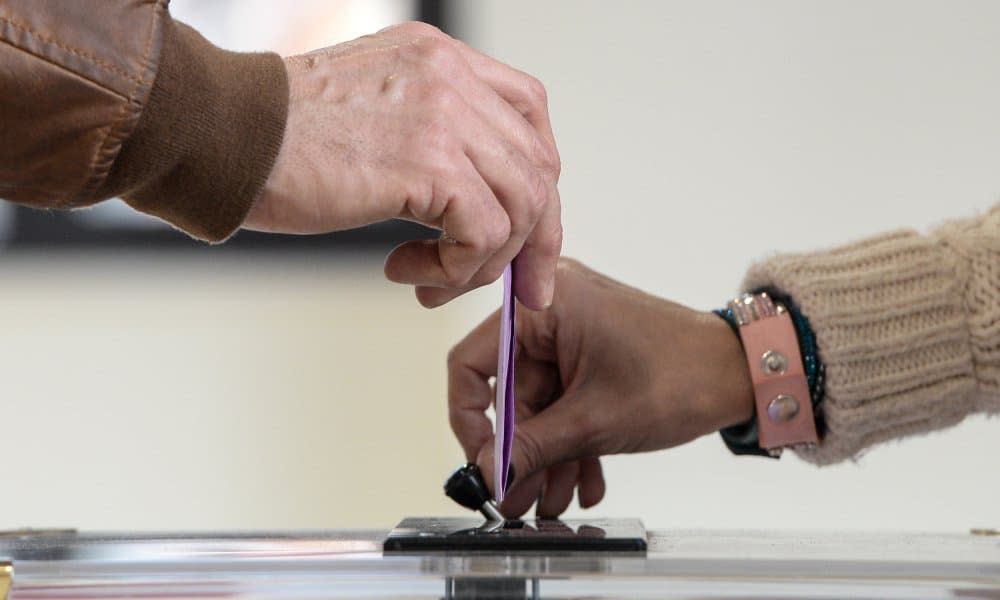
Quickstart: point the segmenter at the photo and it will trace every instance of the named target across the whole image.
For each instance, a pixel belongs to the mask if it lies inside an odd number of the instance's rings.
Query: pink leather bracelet
[[[782,305],[774,303],[768,294],[745,294],[727,303],[736,320],[748,363],[754,390],[760,446],[773,455],[779,455],[783,448],[819,443],[810,394],[794,325],[789,314]]]

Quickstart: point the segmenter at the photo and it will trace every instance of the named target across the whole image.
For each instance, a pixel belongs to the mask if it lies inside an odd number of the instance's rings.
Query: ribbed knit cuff
[[[977,382],[977,403],[980,411],[1000,415],[1000,202],[980,218],[956,220],[947,223],[934,232],[934,238],[946,247],[966,265],[965,272],[964,302],[967,315],[971,351]]]
[[[232,235],[240,226],[267,180],[282,143],[288,104],[288,83],[283,61],[277,54],[252,54],[228,52],[214,46],[192,29],[170,20],[165,25],[163,48],[156,79],[136,130],[125,143],[100,193],[104,196],[121,195],[135,209],[159,217],[196,238],[218,243]]]
[[[826,252],[779,256],[753,266],[742,289],[774,287],[792,296],[811,323],[816,335],[819,356],[826,366],[826,396],[820,408],[828,430],[817,449],[797,452],[804,459],[820,465],[855,457],[874,443],[950,426],[977,409],[976,382],[964,296],[968,264],[938,240],[911,232],[896,232]]]

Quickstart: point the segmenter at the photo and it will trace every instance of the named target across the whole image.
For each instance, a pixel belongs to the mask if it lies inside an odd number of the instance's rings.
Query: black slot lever
[[[464,507],[481,512],[489,521],[496,522],[505,520],[491,497],[480,469],[475,463],[467,463],[454,471],[445,482],[444,489],[446,495]]]

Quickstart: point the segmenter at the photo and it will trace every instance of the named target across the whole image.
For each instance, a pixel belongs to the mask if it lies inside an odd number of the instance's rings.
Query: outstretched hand
[[[440,306],[464,292],[497,280],[508,263],[517,255],[517,298],[530,309],[542,309],[552,301],[555,268],[562,241],[558,184],[560,161],[550,124],[545,91],[538,80],[483,55],[429,25],[409,22],[341,45],[286,59],[290,88],[290,102],[285,137],[270,178],[244,224],[247,229],[291,233],[320,233],[352,228],[392,218],[407,219],[442,230],[441,240],[408,242],[395,249],[384,264],[387,278],[416,286],[417,299],[427,307]]]
[[[713,314],[700,312],[646,294],[609,279],[573,261],[562,258],[556,273],[557,289],[552,307],[540,312],[517,312],[518,346],[516,360],[517,426],[511,458],[517,474],[500,510],[508,517],[519,517],[537,501],[537,515],[555,518],[568,507],[576,489],[582,508],[600,502],[606,489],[599,457],[609,454],[643,452],[673,447],[751,417],[754,394],[740,342],[726,323]],[[448,392],[450,423],[469,461],[478,462],[487,482],[492,482],[493,462],[492,427],[485,413],[494,396],[488,379],[496,374],[500,314],[496,312],[453,348],[448,359]]]

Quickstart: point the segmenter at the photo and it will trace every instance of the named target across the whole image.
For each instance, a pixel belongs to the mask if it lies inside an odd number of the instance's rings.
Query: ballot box
[[[485,599],[580,598],[1000,598],[1000,537],[989,531],[942,534],[780,533],[761,531],[649,531],[646,552],[450,552],[382,553],[387,531],[345,531],[113,534],[66,531],[28,531],[4,533],[0,539],[0,559],[3,563],[0,593],[14,599],[71,598],[357,598]]]

